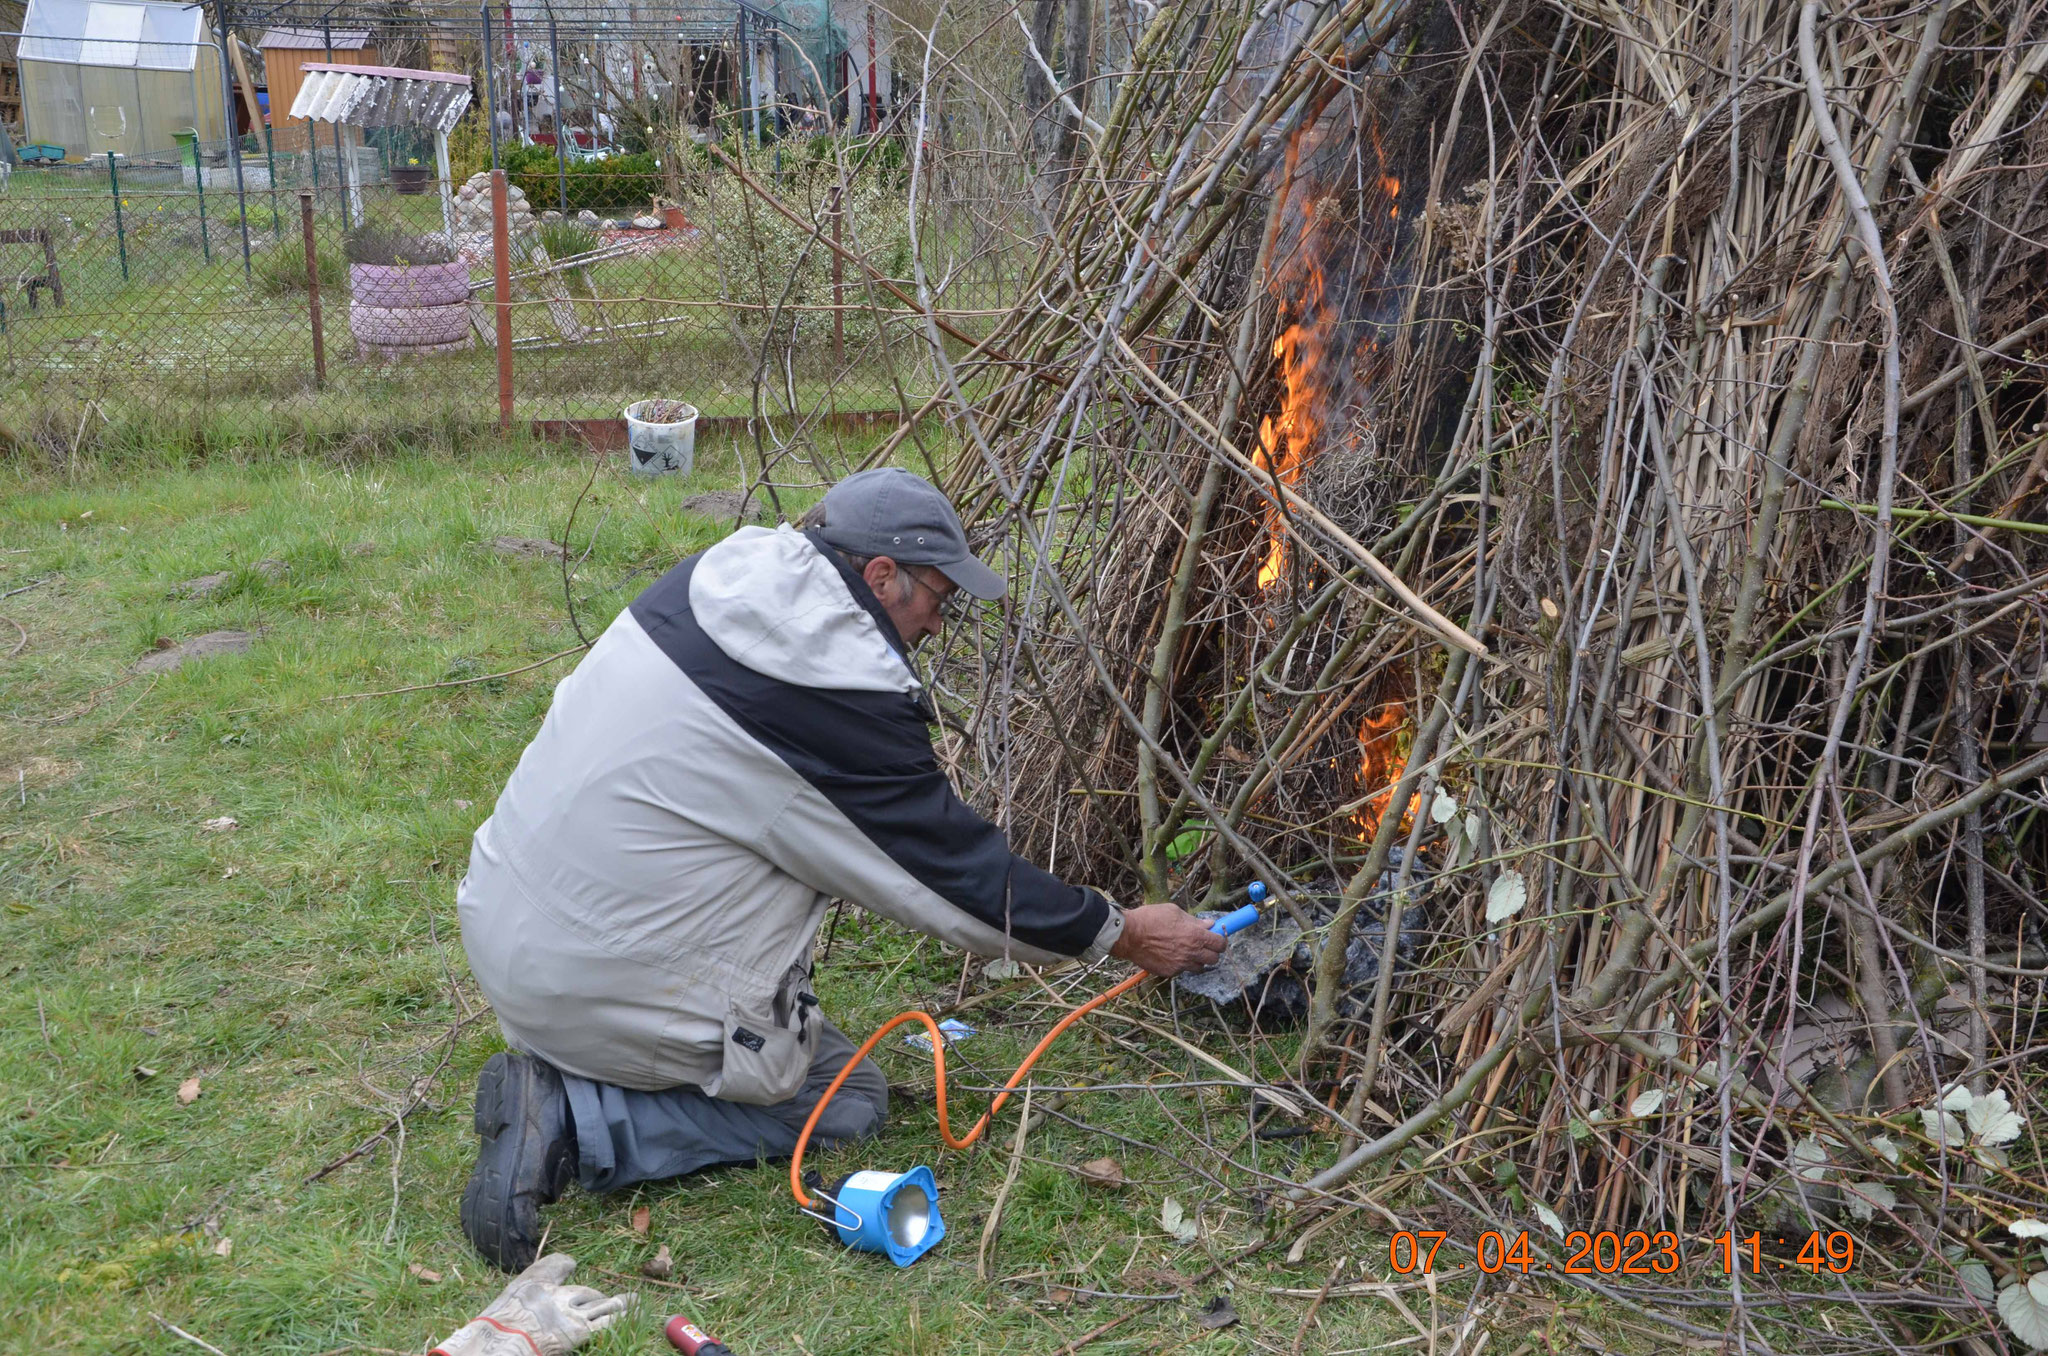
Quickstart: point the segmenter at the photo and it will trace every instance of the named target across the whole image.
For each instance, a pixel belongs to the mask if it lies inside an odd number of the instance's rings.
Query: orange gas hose
[[[1060,1035],[1084,1016],[1151,977],[1148,972],[1141,971],[1077,1007],[1058,1020],[1023,1060],[976,1124],[963,1136],[956,1138],[950,1130],[947,1109],[947,1089],[944,1058],[945,1038],[931,1015],[921,1010],[906,1011],[890,1019],[865,1041],[836,1076],[810,1114],[795,1145],[789,1173],[790,1188],[798,1204],[807,1208],[816,1204],[802,1186],[801,1171],[806,1147],[820,1116],[856,1065],[893,1029],[912,1020],[921,1022],[931,1034],[939,1128],[942,1140],[950,1149],[963,1150],[977,1141],[1027,1073]]]

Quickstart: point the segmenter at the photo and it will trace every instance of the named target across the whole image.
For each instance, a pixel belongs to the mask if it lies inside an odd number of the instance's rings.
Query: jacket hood
[[[752,526],[742,528],[698,557],[689,585],[690,610],[705,633],[729,659],[751,670],[794,685],[810,688],[913,693],[922,685],[879,617],[855,594],[842,567],[804,534],[784,525],[774,529]]]

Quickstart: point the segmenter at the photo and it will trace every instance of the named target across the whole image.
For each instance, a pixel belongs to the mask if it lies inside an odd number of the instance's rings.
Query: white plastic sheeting
[[[368,128],[391,127],[417,128],[440,134],[449,132],[470,105],[471,89],[469,77],[418,69],[353,66],[310,62],[302,66],[306,77],[288,114],[293,118]]]
[[[19,59],[76,65],[187,72],[194,68],[204,27],[204,14],[196,7],[156,3],[125,4],[116,0],[30,0],[23,20]]]

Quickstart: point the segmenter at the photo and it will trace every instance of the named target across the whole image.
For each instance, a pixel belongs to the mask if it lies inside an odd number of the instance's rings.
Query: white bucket
[[[636,474],[653,475],[677,472],[688,474],[693,467],[697,409],[686,402],[668,399],[652,399],[635,402],[624,410],[629,442],[629,469]]]

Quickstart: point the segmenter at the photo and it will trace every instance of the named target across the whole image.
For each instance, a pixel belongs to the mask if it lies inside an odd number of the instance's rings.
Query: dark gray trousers
[[[563,1074],[579,1155],[579,1183],[588,1192],[605,1192],[727,1164],[747,1164],[791,1157],[803,1124],[856,1048],[844,1034],[814,1011],[812,1015],[813,1060],[803,1086],[790,1100],[771,1106],[746,1105],[710,1097],[692,1085],[651,1092],[628,1089]],[[877,1134],[887,1117],[887,1081],[871,1057],[854,1069],[821,1117],[810,1144],[818,1147]]]

